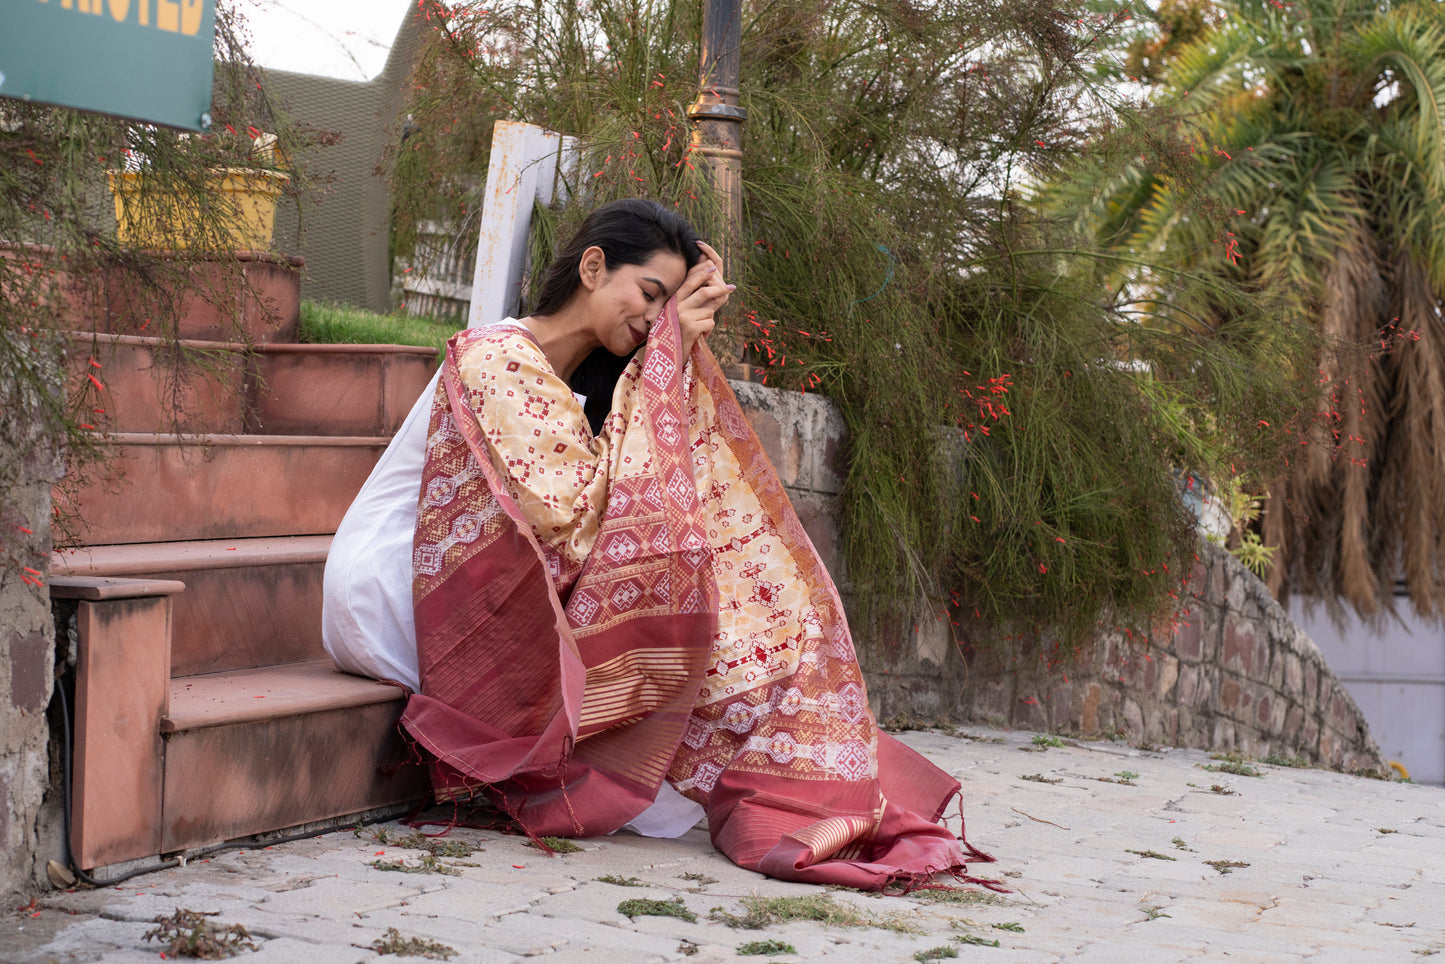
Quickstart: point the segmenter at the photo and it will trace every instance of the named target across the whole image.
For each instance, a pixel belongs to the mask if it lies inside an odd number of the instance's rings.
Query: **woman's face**
[[[610,270],[603,265],[598,272],[595,286],[591,289],[589,301],[594,332],[600,343],[615,355],[626,355],[645,342],[651,326],[659,316],[666,302],[682,283],[686,275],[686,263],[682,257],[670,251],[660,249],[642,264],[622,265]]]

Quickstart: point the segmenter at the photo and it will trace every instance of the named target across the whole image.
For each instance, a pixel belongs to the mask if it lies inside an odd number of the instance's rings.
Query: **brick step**
[[[395,434],[432,377],[438,364],[436,349],[416,346],[275,344],[262,347],[256,356],[258,374],[251,390],[247,431],[279,435],[328,434],[362,436]]]
[[[329,535],[89,546],[52,553],[51,577],[148,578],[183,582],[185,589],[172,597],[172,633],[169,675],[182,676],[245,669],[324,657],[320,628],[324,563],[333,537]]]
[[[235,672],[173,678],[170,683],[169,710],[161,722],[165,750],[161,851],[168,852],[420,799],[429,791],[424,767],[408,765],[391,772],[407,755],[396,725],[406,698],[401,688],[341,673],[326,659]]]
[[[0,245],[0,257],[20,262],[24,276],[41,278],[30,296],[50,302],[68,327],[83,318],[85,328],[128,334],[157,335],[163,326],[173,338],[217,340],[242,339],[252,343],[295,342],[299,326],[300,275],[305,259],[257,251],[197,252],[148,252],[163,259],[161,267],[140,268],[117,264],[86,274],[73,274],[49,246],[7,243]],[[183,289],[178,298],[171,292]]]
[[[71,346],[69,372],[72,394],[91,398],[92,422],[105,431],[128,433],[171,432],[241,434],[366,436],[394,434],[431,377],[437,364],[434,348],[387,345],[246,344],[188,339],[175,342],[145,336],[67,332]]]
[[[322,534],[333,533],[390,439],[376,436],[346,437],[254,435],[191,435],[120,433],[104,439],[114,449],[104,468],[55,496],[61,512],[72,506],[79,517],[71,544],[98,545]]]

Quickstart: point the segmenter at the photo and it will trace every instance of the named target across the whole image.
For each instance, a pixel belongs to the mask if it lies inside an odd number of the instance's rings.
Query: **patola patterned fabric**
[[[739,864],[782,878],[878,888],[946,871],[962,877],[965,858],[988,860],[936,822],[959,784],[876,729],[838,595],[717,365],[703,345],[681,366],[675,308],[670,304],[645,350],[620,379],[606,426],[594,439],[579,404],[523,328],[477,329],[453,341],[434,403],[414,548],[414,591],[422,684],[402,720],[412,737],[434,756],[434,786],[441,797],[484,791],[533,834],[591,835],[612,832],[647,807],[664,779],[706,808],[713,842]]]

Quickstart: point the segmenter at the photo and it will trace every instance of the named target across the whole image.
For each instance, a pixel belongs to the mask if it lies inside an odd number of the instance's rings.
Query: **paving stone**
[[[1209,757],[1194,750],[1149,754],[1121,744],[1088,744],[1024,753],[1033,733],[976,731],[1004,741],[986,744],[923,731],[900,737],[964,780],[968,838],[1001,859],[970,870],[1002,879],[1014,891],[992,903],[933,903],[914,897],[878,897],[772,880],[736,867],[714,851],[704,828],[667,842],[624,834],[581,842],[582,852],[548,857],[517,836],[458,828],[451,835],[479,847],[455,876],[389,873],[366,866],[378,856],[415,862],[422,854],[395,844],[413,830],[393,823],[252,850],[221,851],[102,890],[47,895],[43,907],[76,916],[40,946],[0,959],[25,964],[156,961],[158,949],[140,940],[153,918],[181,907],[221,912],[219,920],[244,924],[262,939],[253,960],[321,964],[384,961],[368,948],[389,927],[456,947],[459,961],[509,962],[540,953],[556,964],[583,962],[722,964],[747,940],[786,939],[799,953],[780,959],[841,964],[907,964],[920,949],[948,944],[953,934],[970,933],[1000,940],[1000,948],[959,947],[962,957],[991,961],[1295,961],[1412,960],[1418,952],[1445,948],[1445,790],[1275,767],[1259,780],[1201,771]],[[745,932],[705,919],[714,906],[740,911],[742,897],[821,893],[876,914],[897,914],[922,932],[908,936],[878,928],[829,928],[805,921]],[[626,918],[615,911],[623,899],[678,895],[701,917],[695,924],[667,917]],[[1135,788],[1097,781],[1124,769],[1138,774]],[[1205,860],[1240,860],[1251,866],[1220,875]],[[607,874],[640,880],[642,888],[596,881]],[[1023,781],[1032,772],[1063,780],[1058,785]],[[1128,852],[1149,849],[1176,858],[1164,862]],[[1234,787],[1237,796],[1210,793],[1211,782]],[[1023,933],[991,928],[1012,920]]]

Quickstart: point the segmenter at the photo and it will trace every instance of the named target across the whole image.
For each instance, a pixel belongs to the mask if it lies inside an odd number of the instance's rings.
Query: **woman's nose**
[[[658,303],[654,306],[649,308],[644,314],[645,321],[650,325],[654,323],[660,315],[663,309],[662,303]]]

